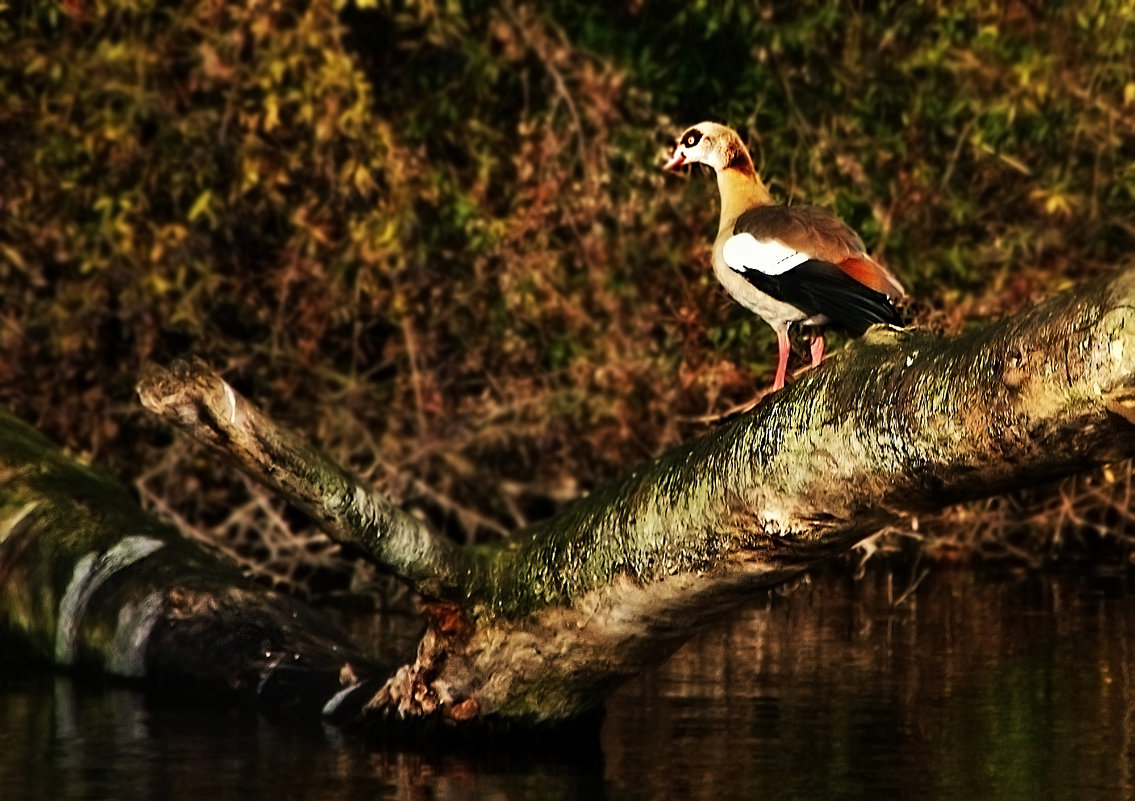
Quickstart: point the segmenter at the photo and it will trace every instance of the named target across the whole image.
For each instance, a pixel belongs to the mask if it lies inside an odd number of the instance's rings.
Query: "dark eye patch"
[[[702,137],[702,133],[696,129],[692,129],[683,134],[682,141],[683,146],[690,148],[695,147],[700,141]]]

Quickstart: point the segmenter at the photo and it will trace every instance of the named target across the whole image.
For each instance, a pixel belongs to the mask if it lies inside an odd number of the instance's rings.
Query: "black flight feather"
[[[855,336],[860,336],[873,324],[884,323],[900,327],[904,324],[895,307],[887,296],[860,283],[829,262],[811,259],[779,275],[768,275],[752,268],[739,273],[760,291],[778,300],[800,309],[810,316],[821,315],[827,316],[831,326]]]

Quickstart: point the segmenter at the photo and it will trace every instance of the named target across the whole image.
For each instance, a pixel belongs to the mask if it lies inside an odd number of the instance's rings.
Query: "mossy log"
[[[899,517],[1053,478],[1132,454],[1135,428],[1135,272],[1127,272],[960,337],[941,337],[919,331],[873,330],[747,414],[645,465],[546,522],[519,532],[497,548],[459,549],[259,413],[200,364],[150,370],[138,388],[144,404],[233,458],[240,467],[305,508],[338,540],[356,544],[422,595],[428,624],[414,661],[396,671],[359,713],[363,719],[388,715],[449,721],[500,719],[535,724],[567,720],[598,706],[611,686],[664,656],[702,626],[754,593],[790,578],[820,558],[837,553]],[[6,505],[15,520],[20,504]]]
[[[276,709],[297,704],[322,706],[340,692],[344,676],[354,681],[384,670],[368,661],[346,636],[302,604],[253,584],[234,565],[142,511],[120,483],[70,458],[35,430],[0,411],[0,640],[6,658],[142,681],[153,691],[198,699],[242,696]]]

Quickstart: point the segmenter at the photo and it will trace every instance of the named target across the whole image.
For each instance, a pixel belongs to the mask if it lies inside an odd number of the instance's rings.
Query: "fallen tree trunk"
[[[1135,272],[1129,272],[970,334],[946,339],[923,332],[872,331],[746,415],[665,455],[496,549],[459,550],[261,415],[219,378],[197,365],[152,370],[138,387],[144,404],[235,459],[242,468],[312,513],[335,539],[356,544],[423,595],[429,624],[413,663],[400,668],[373,697],[363,713],[460,721],[476,718],[541,723],[568,719],[598,705],[610,687],[668,653],[700,627],[755,591],[792,577],[814,561],[850,546],[897,517],[1022,486],[1130,455],[1135,439]]]
[[[1130,452],[1133,430],[1124,416],[1133,398],[1135,347],[1130,316],[1135,294],[1135,274],[1129,273],[971,334],[947,339],[919,332],[872,332],[742,418],[657,459],[554,519],[517,535],[512,543],[445,571],[452,580],[440,589],[415,663],[402,668],[374,700],[372,709],[397,709],[402,715],[499,716],[531,722],[570,717],[597,703],[606,688],[664,654],[729,605],[762,587],[782,581],[824,555],[843,550],[898,516],[1068,473]],[[360,490],[332,496],[288,490],[303,479],[262,470],[288,460],[260,450],[252,460],[238,443],[279,441],[263,417],[242,414],[222,381],[188,369],[143,382],[142,401],[238,456],[244,468],[307,506],[321,520],[342,516],[341,504],[370,497]],[[359,529],[335,527],[333,535],[370,548],[376,559],[431,594],[380,542],[383,534],[366,521]],[[349,519],[367,521],[374,516],[360,512]],[[422,558],[433,561],[437,552],[427,547]]]
[[[143,681],[160,693],[204,698],[240,695],[274,708],[303,705],[320,707],[340,692],[343,680],[390,672],[370,662],[351,641],[304,605],[251,583],[230,563],[142,511],[119,483],[69,458],[43,436],[0,411],[0,639],[5,657]]]

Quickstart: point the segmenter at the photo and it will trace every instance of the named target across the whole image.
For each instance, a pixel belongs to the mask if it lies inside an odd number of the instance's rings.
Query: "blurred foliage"
[[[766,384],[775,339],[764,325],[725,298],[705,267],[718,204],[712,180],[679,181],[658,172],[663,149],[684,126],[708,117],[741,128],[776,196],[837,209],[914,291],[922,324],[952,329],[1131,261],[1135,229],[1135,6],[1125,0],[1076,0],[1062,4],[906,1],[749,4],[634,0],[595,4],[398,0],[253,0],[240,4],[211,0],[42,0],[9,6],[0,13],[0,282],[0,401],[70,447],[135,480],[145,501],[203,535],[254,543],[244,556],[268,562],[308,524],[142,414],[131,389],[142,362],[195,354],[223,370],[233,385],[369,479],[467,541],[496,536],[551,512],[581,492],[707,426],[698,420],[746,399]]]

